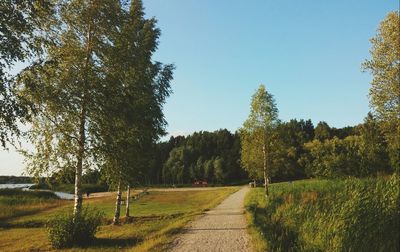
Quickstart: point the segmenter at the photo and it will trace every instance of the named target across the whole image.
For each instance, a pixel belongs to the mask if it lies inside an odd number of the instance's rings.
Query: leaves
[[[257,91],[252,97],[250,113],[248,119],[244,122],[243,126],[240,130],[241,144],[241,161],[243,166],[249,173],[250,177],[261,179],[264,167],[264,162],[268,163],[267,168],[268,177],[269,175],[270,177],[272,169],[271,164],[274,147],[274,143],[276,140],[276,133],[275,129],[279,122],[278,117],[278,113],[273,96],[267,92],[264,85],[261,85]],[[266,156],[262,153],[265,148]]]
[[[381,23],[378,29],[377,35],[371,39],[372,47],[370,51],[371,55],[371,59],[364,62],[362,66],[364,70],[368,70],[372,73],[373,77],[370,90],[370,104],[379,120],[383,121],[382,128],[385,135],[389,147],[392,166],[399,171],[400,169],[400,96],[400,22],[399,11],[395,11],[389,13],[385,19]]]

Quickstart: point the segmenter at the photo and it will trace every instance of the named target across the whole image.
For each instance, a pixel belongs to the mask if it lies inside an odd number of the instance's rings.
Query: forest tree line
[[[322,120],[315,127],[311,120],[293,119],[287,122],[280,122],[276,128],[275,133],[277,137],[271,155],[271,182],[285,181],[315,177],[322,178],[358,177],[373,176],[392,173],[394,170],[390,160],[389,150],[378,121],[370,112],[360,125],[338,128],[332,127]],[[211,184],[232,184],[243,183],[252,179],[241,164],[241,140],[238,132],[233,133],[224,128],[213,132],[202,131],[186,136],[172,136],[166,141],[162,141],[154,144],[148,159],[132,185],[148,186],[153,185],[174,185],[190,184],[197,180],[204,180]],[[101,169],[87,169],[82,178],[84,184],[106,184],[107,181]],[[73,183],[75,177],[74,168],[54,172],[49,181],[53,183]]]
[[[362,124],[340,128],[331,127],[323,121],[314,126],[311,120],[301,120],[293,119],[287,122],[280,122],[273,133],[277,136],[271,155],[271,178],[272,182],[293,180],[314,177],[325,178],[358,177],[375,176],[381,174],[388,174],[393,172],[393,167],[390,162],[388,146],[380,129],[378,120],[369,112]],[[213,132],[202,131],[186,136],[171,136],[169,140],[157,143],[154,148],[155,153],[149,163],[149,167],[145,171],[139,184],[163,184],[167,185],[178,184],[190,184],[197,180],[205,180],[212,184],[232,184],[250,180],[249,174],[242,167],[240,154],[241,148],[239,132],[232,133],[224,128]]]

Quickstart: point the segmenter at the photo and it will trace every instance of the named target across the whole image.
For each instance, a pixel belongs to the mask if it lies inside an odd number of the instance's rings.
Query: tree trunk
[[[125,217],[128,218],[130,217],[129,212],[130,195],[130,185],[128,185],[127,188],[126,204],[126,210]]]
[[[121,180],[119,180],[118,185],[117,195],[116,200],[116,206],[113,220],[113,224],[115,225],[120,224],[120,216],[121,198]]]
[[[73,213],[74,217],[75,218],[80,215],[82,208],[82,193],[81,188],[82,180],[81,182],[82,176],[83,161],[85,149],[86,134],[85,136],[86,111],[86,107],[83,103],[82,107],[80,119],[80,128],[79,133],[80,137],[79,142],[79,147],[77,157],[77,164],[75,172],[75,186],[74,205],[74,209]]]
[[[263,169],[264,183],[265,195],[267,196],[269,195],[268,186],[267,169],[267,164],[266,149],[264,144],[263,149]]]
[[[87,36],[86,53],[86,57],[84,69],[85,73],[84,74],[84,79],[83,81],[84,87],[81,99],[81,107],[79,127],[79,142],[78,140],[79,147],[77,155],[77,164],[75,172],[75,184],[74,207],[73,214],[75,218],[81,214],[82,208],[82,192],[81,187],[82,183],[82,179],[83,161],[85,153],[86,134],[85,130],[85,126],[87,118],[86,112],[88,89],[88,75],[90,59],[91,51],[91,42],[92,32],[91,25],[89,24]]]

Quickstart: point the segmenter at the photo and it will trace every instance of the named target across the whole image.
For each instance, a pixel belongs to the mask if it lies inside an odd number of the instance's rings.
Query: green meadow
[[[215,206],[230,194],[237,190],[237,186],[229,188],[216,188],[215,190],[199,191],[152,191],[137,200],[132,200],[130,207],[130,215],[134,217],[129,220],[122,219],[122,225],[111,225],[115,204],[115,195],[103,197],[84,199],[84,207],[96,208],[104,213],[104,218],[94,241],[84,247],[74,247],[65,251],[114,251],[118,249],[126,251],[158,251],[164,249],[173,238],[176,233],[188,222],[206,210]],[[72,210],[73,202],[57,199],[52,193],[44,192],[29,192],[8,189],[0,191],[0,251],[47,251],[53,250],[47,238],[46,227],[47,221],[55,216]],[[122,214],[126,206],[122,205]]]

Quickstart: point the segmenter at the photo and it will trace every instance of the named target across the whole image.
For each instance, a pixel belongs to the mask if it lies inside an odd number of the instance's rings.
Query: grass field
[[[250,232],[257,251],[399,251],[400,219],[399,176],[392,176],[391,178],[338,180],[310,180],[298,181],[291,183],[280,183],[271,185],[270,195],[267,200],[261,188],[253,189],[246,197],[247,216],[250,223]]]
[[[120,249],[127,251],[158,251],[167,245],[178,231],[189,221],[205,210],[215,206],[238,188],[217,188],[207,191],[152,192],[131,203],[130,212],[133,217],[132,222],[117,226],[110,225],[114,210],[115,196],[89,199],[84,201],[84,205],[94,207],[104,212],[105,216],[104,222],[96,236],[95,242],[85,247],[73,248],[65,251],[113,251]],[[47,239],[45,226],[48,219],[65,211],[71,211],[73,202],[51,198],[43,198],[41,194],[35,196],[13,195],[5,195],[0,193],[0,251],[47,251],[52,249]],[[121,215],[124,215],[125,206],[123,204]],[[18,200],[24,197],[31,200]]]

